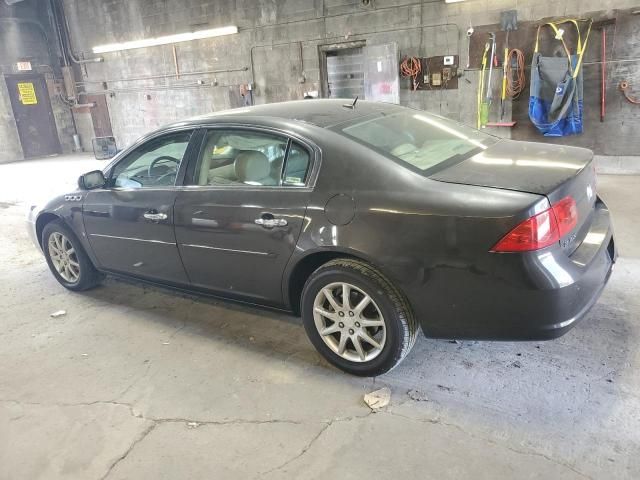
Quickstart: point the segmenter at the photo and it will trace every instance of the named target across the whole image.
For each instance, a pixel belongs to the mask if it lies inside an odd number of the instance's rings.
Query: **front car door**
[[[299,139],[293,139],[281,133],[250,128],[210,128],[203,138],[199,154],[194,160],[194,168],[189,167],[186,180],[187,185],[178,195],[175,206],[176,239],[183,262],[193,286],[228,296],[250,299],[276,306],[282,305],[282,275],[304,225],[306,209],[311,189],[308,181],[314,162],[319,155],[317,149]]]
[[[188,280],[181,261],[175,238],[173,208],[177,193],[175,182],[189,154],[192,137],[197,136],[193,129],[173,131],[158,135],[144,142],[127,154],[109,169],[106,188],[89,191],[86,196],[83,208],[84,225],[92,250],[103,269],[157,281],[187,285]]]

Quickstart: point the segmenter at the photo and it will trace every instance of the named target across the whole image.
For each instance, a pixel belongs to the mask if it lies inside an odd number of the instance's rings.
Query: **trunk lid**
[[[432,180],[445,182],[489,187],[527,192],[546,196],[552,205],[567,196],[571,196],[575,200],[578,211],[578,220],[575,228],[559,241],[563,249],[569,254],[579,246],[588,230],[596,203],[595,172],[593,164],[593,153],[586,149],[537,143],[502,140],[483,151],[461,162],[457,163],[430,176]]]

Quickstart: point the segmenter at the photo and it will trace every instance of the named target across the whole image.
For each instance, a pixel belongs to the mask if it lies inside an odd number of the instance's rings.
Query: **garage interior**
[[[640,185],[640,5],[637,1],[463,0],[0,0],[0,219],[4,240],[0,247],[0,303],[3,321],[0,352],[0,479],[223,478],[463,478],[640,479],[640,264],[638,196]],[[565,336],[549,342],[493,342],[424,339],[420,334],[413,352],[395,370],[376,378],[358,378],[339,372],[316,353],[296,316],[109,278],[100,287],[80,294],[65,290],[52,277],[42,256],[29,241],[23,222],[30,206],[76,181],[80,174],[106,166],[111,156],[154,129],[185,118],[230,109],[305,98],[356,98],[390,102],[439,114],[503,138],[584,147],[594,151],[598,191],[613,213],[619,258],[606,289],[587,317]],[[530,67],[539,26],[565,19],[593,20],[582,63],[583,133],[560,137],[543,136],[529,119]],[[516,73],[524,67],[524,87],[501,101],[504,44],[508,30],[508,48],[521,51],[523,64],[507,62]],[[392,391],[389,406],[371,409],[362,397],[385,386]],[[540,29],[540,51],[562,56],[551,28]],[[483,81],[494,94],[482,120],[479,86]],[[492,33],[497,40],[496,61],[486,60]],[[575,51],[576,36],[567,25],[565,38]],[[517,22],[507,28],[504,12],[517,15]]]

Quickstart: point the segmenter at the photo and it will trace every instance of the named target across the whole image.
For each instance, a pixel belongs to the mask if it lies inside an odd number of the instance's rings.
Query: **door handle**
[[[254,220],[255,224],[259,225],[265,228],[270,228],[287,226],[288,224],[287,219],[277,218],[258,218]]]
[[[143,214],[144,218],[149,220],[156,221],[166,220],[167,218],[167,214],[163,213],[159,213],[155,211],[148,211]]]

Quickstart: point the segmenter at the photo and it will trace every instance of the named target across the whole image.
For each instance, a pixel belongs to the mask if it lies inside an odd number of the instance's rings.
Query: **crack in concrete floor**
[[[143,420],[150,422],[150,425],[134,438],[128,448],[109,465],[106,473],[102,476],[101,480],[108,478],[112,471],[134,451],[135,447],[144,441],[160,425],[170,423],[178,423],[197,428],[204,426],[251,425],[280,424],[303,425],[310,423],[285,419],[254,420],[246,419],[236,419],[216,421],[193,418],[165,417],[150,417],[136,411],[134,404],[116,401],[104,401],[98,400],[90,402],[72,403],[60,403],[25,402],[9,399],[0,399],[1,402],[35,406],[82,407],[97,405],[112,405],[127,408],[131,416]],[[455,429],[463,434],[508,450],[519,455],[535,456],[565,468],[588,480],[593,480],[592,477],[579,470],[573,465],[538,451],[517,449],[507,444],[499,443],[491,438],[477,435],[454,423],[448,422],[438,417],[434,418],[414,417],[398,413],[393,411],[393,404],[388,407],[377,411],[370,410],[365,414],[346,417],[338,417],[322,422],[318,432],[293,456],[287,459],[280,464],[268,470],[260,472],[258,476],[264,476],[283,469],[307,454],[318,440],[336,423],[356,421],[366,419],[373,415],[378,416],[390,415],[402,418],[409,421],[442,426]],[[405,400],[400,406],[418,402],[411,400]]]

